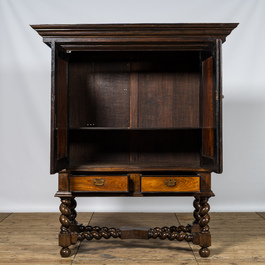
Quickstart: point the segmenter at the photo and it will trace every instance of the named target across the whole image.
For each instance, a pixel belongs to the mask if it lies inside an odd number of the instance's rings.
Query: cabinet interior
[[[212,167],[214,163],[214,152],[212,148],[215,135],[214,118],[213,70],[211,53],[202,53],[198,51],[173,51],[117,52],[91,52],[79,51],[68,54],[66,79],[68,114],[67,151],[61,148],[61,152],[66,151],[68,155],[69,167],[80,165],[99,165],[109,166],[117,164],[121,165],[142,164],[159,167],[165,165],[180,167],[194,165],[201,167]],[[60,150],[60,142],[56,151]]]

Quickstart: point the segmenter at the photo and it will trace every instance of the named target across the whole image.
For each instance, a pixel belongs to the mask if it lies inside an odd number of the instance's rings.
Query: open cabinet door
[[[216,42],[214,56],[214,70],[216,79],[215,82],[215,101],[216,103],[215,108],[216,120],[215,118],[216,136],[216,146],[215,157],[216,173],[222,173],[223,169],[223,157],[222,136],[222,101],[223,97],[222,86],[222,41],[219,39],[217,39]]]
[[[68,101],[68,62],[67,57],[65,53],[60,51],[60,49],[54,41],[51,45],[52,51],[52,71],[51,98],[51,158],[50,169],[51,175],[67,167],[68,163],[68,113],[67,109]]]
[[[221,49],[222,41],[219,39],[217,39],[211,53],[209,52],[201,55],[201,109],[202,117],[201,115],[202,133],[202,166],[212,169],[216,173],[222,173],[222,95],[221,72]]]

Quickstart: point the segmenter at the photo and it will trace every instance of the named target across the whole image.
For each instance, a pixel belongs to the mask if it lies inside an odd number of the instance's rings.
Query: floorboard
[[[256,213],[210,213],[211,220],[209,224],[212,236],[211,256],[209,260],[200,257],[198,253],[199,246],[190,244],[194,252],[198,264],[220,264],[220,259],[223,264],[251,264],[255,261],[258,265],[258,262],[265,264],[265,220]],[[179,221],[185,223],[192,217],[185,214],[178,214]]]
[[[13,213],[0,213],[0,223],[5,219],[9,217],[7,216],[9,216]]]
[[[239,265],[265,264],[265,213],[210,213],[211,218],[210,225],[212,236],[211,256],[207,259],[201,258],[198,254],[199,247],[189,243],[156,239],[144,240],[123,240],[117,239],[84,241],[75,246],[71,246],[72,256],[68,258],[61,258],[59,254],[60,248],[58,244],[59,220],[59,213],[0,213],[0,264],[35,264],[67,264],[71,265],[80,264],[127,264],[155,264],[206,265],[210,264]],[[91,225],[114,227],[126,226],[149,227],[179,225],[178,221],[185,225],[193,220],[192,213],[93,213],[79,213],[77,220],[85,224],[89,221]]]

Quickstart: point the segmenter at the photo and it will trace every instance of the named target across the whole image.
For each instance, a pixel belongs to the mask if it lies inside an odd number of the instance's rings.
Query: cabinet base
[[[83,226],[82,224],[78,224],[76,220],[76,210],[75,212],[76,202],[74,198],[65,197],[61,198],[61,202],[60,209],[61,213],[60,220],[62,226],[59,235],[59,244],[62,248],[60,252],[62,257],[68,257],[72,254],[68,246],[76,244],[79,239],[81,241],[85,239],[89,240],[96,239],[98,240],[103,238],[106,239],[113,238],[128,239],[156,239],[158,238],[162,240],[167,239],[173,241],[173,240],[191,242],[194,244],[202,246],[199,252],[201,257],[207,257],[211,254],[208,248],[211,244],[211,236],[208,224],[210,220],[210,217],[208,213],[210,208],[208,201],[209,197],[200,197],[196,196],[193,204],[195,208],[193,215],[195,219],[193,223],[186,226],[181,225],[179,226],[147,228],[149,227],[127,227],[113,228],[94,226]]]

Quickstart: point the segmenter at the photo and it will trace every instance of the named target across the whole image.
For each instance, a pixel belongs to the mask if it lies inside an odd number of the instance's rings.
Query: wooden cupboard
[[[208,224],[210,220],[208,199],[214,195],[211,189],[211,172],[222,173],[222,87],[221,48],[227,37],[237,24],[99,24],[63,25],[31,25],[43,37],[43,41],[51,47],[51,174],[59,172],[59,188],[56,196],[61,198],[61,230],[59,236],[59,243],[61,247],[61,256],[65,257],[71,254],[69,246],[82,239],[119,238],[155,238],[193,242],[201,246],[200,255],[206,258],[210,253],[211,237]],[[107,228],[84,226],[76,222],[76,198],[81,196],[194,196],[194,222],[186,226],[155,228]]]

